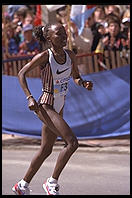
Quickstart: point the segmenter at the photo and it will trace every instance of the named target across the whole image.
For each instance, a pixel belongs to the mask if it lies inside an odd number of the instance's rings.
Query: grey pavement
[[[63,195],[129,195],[130,193],[130,136],[124,136],[122,137],[101,139],[89,140],[79,140],[79,147],[75,154],[73,155],[63,171],[60,177],[59,182],[61,186],[60,193]],[[31,138],[19,136],[14,135],[2,134],[2,195],[13,195],[13,192],[11,190],[12,185],[14,184],[23,177],[26,171],[29,166],[31,160],[37,151],[40,147],[40,139]],[[51,175],[58,155],[64,144],[62,141],[56,141],[54,147],[53,152],[50,156],[44,163],[36,174],[31,182],[31,188],[32,190],[31,195],[46,195],[42,188],[42,184],[45,180],[45,179]]]
[[[60,188],[60,194],[63,195],[130,195],[130,155],[127,153],[117,153],[95,152],[84,152],[78,149],[71,158],[62,173],[59,180]],[[27,148],[23,149],[19,147],[14,148],[4,147],[2,151],[2,195],[13,195],[11,189],[14,184],[23,177],[26,171],[29,166],[31,160],[37,151],[38,147],[31,149]],[[33,178],[30,184],[32,190],[31,195],[46,195],[42,188],[42,184],[46,179],[47,177],[51,176],[58,154],[60,149],[57,150],[55,145],[52,153],[49,157],[43,164],[37,173]]]

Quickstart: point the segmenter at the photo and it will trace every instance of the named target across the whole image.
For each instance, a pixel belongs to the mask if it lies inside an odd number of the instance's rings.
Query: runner
[[[39,119],[44,123],[42,129],[42,136],[41,145],[40,149],[31,162],[30,166],[22,180],[21,180],[11,189],[18,195],[26,195],[30,194],[29,185],[33,177],[36,173],[46,158],[51,154],[53,146],[58,136],[60,136],[64,141],[66,143],[63,149],[60,153],[57,160],[52,176],[47,179],[43,184],[43,187],[47,195],[59,195],[59,187],[58,180],[61,173],[63,169],[67,163],[72,154],[75,152],[78,147],[78,142],[76,137],[68,125],[63,118],[63,111],[65,100],[66,94],[68,90],[68,83],[71,75],[72,76],[76,84],[81,86],[89,90],[92,90],[93,84],[91,81],[85,81],[80,77],[76,62],[76,58],[74,52],[70,50],[64,48],[67,42],[67,37],[65,29],[62,25],[57,23],[57,24],[48,25],[35,27],[34,33],[37,39],[44,42],[45,45],[47,43],[51,45],[48,49],[37,55],[28,63],[21,69],[18,75],[21,86],[22,87],[28,101],[28,106],[30,110],[35,112]],[[44,91],[40,97],[38,102],[36,102],[31,93],[28,87],[26,79],[25,74],[36,67],[41,67],[41,75],[43,87],[42,91]]]

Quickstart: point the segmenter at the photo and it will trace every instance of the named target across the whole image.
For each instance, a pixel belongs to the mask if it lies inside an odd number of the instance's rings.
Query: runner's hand
[[[39,109],[37,108],[39,108],[37,103],[33,97],[30,97],[28,100],[28,107],[31,111],[35,111]]]
[[[93,86],[93,83],[90,81],[85,81],[84,79],[83,83],[83,87],[89,90],[92,90]]]

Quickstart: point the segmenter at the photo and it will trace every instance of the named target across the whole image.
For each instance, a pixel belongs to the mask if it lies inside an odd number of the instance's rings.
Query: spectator
[[[111,14],[106,15],[105,22],[105,33],[108,33],[109,32],[108,23],[110,20],[120,21],[118,22],[121,23],[120,17],[119,17],[113,13],[109,13]]]
[[[29,11],[30,11],[34,14],[32,15],[36,15],[37,7],[37,5],[26,5]]]
[[[130,26],[130,9],[128,9],[123,13],[122,22],[122,33],[126,35],[127,37],[128,33],[128,30]]]
[[[18,22],[15,29],[15,36],[18,44],[19,44],[24,41],[24,36],[22,32],[22,23],[20,22]]]
[[[6,41],[5,30],[4,23],[2,23],[2,52],[5,53],[6,49]]]
[[[119,17],[120,19],[120,13],[121,15],[120,11],[120,7],[117,5],[109,5],[105,6],[105,14],[108,15],[112,13]]]
[[[63,6],[65,7],[62,7],[56,10],[56,18],[58,22],[64,25],[65,24],[67,24],[67,6]]]
[[[128,8],[124,13],[122,19],[122,23],[124,23],[128,22],[129,24],[130,20],[130,10]]]
[[[33,55],[39,52],[40,50],[40,46],[38,42],[38,40],[37,42],[33,35],[33,25],[31,24],[29,24],[23,27],[24,41],[20,44],[19,49],[19,53],[22,54],[33,54]]]
[[[19,8],[15,13],[19,19],[19,23],[20,21],[23,25],[24,23],[24,22],[28,9],[27,7],[22,8],[24,7],[20,8]]]
[[[93,15],[87,19],[85,25],[85,26],[82,33],[80,34],[82,35],[75,34],[74,41],[77,48],[78,53],[86,53],[91,52],[91,48],[93,40],[93,34],[91,28],[94,22],[94,20]]]
[[[105,12],[104,7],[100,5],[101,6],[97,6],[93,14],[94,16],[94,20],[96,26],[96,23],[104,24],[105,22]]]
[[[8,45],[8,53],[11,55],[16,55],[17,54],[19,50],[19,46],[17,42],[15,37],[14,30],[13,26],[10,24],[8,24],[6,28],[7,33]]]
[[[20,21],[19,15],[18,15],[16,11],[13,16],[12,24],[13,23],[15,25],[17,25]]]
[[[26,13],[26,14],[23,21],[23,26],[28,24],[32,24],[33,26],[35,16],[31,10],[28,10]]]
[[[122,35],[120,29],[120,21],[115,19],[116,18],[111,19],[113,18],[109,19],[108,24],[108,32],[102,40],[102,41],[104,45],[104,50],[119,50],[121,51],[123,46],[122,45],[121,41]]]
[[[9,5],[8,8],[8,14],[13,21],[14,14],[18,9],[22,8],[26,8],[26,5]]]
[[[97,23],[96,24],[96,31],[94,32],[93,41],[91,48],[91,51],[95,51],[100,39],[104,37],[106,32],[105,33],[105,28],[103,24]]]
[[[95,51],[100,39],[102,38],[105,33],[106,22],[105,17],[105,11],[103,6],[102,5],[98,5],[97,7],[96,5],[96,8],[93,14],[94,20],[94,22],[91,28],[93,35],[93,40],[91,48],[91,51]]]
[[[128,29],[128,34],[126,42],[126,48],[130,50],[130,25]]]
[[[121,41],[123,48],[123,49],[128,50],[130,49],[130,25],[127,29],[127,32],[123,33],[125,32],[122,32],[122,36]]]
[[[5,18],[4,19],[5,24],[7,24],[11,23],[12,20],[11,19],[7,12],[4,12],[3,16],[1,16]]]

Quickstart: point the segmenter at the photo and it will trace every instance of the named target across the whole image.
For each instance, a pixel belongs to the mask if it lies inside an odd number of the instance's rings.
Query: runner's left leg
[[[40,111],[38,113],[38,117],[42,120],[46,121],[48,124],[48,125],[52,132],[59,136],[61,136],[64,141],[66,142],[66,146],[64,148],[60,153],[52,176],[53,178],[58,180],[59,177],[61,172],[67,163],[72,154],[73,154],[78,147],[78,143],[77,139],[75,135],[72,131],[71,129],[62,117],[63,116],[61,116],[51,108],[45,105],[44,105],[40,107]]]

